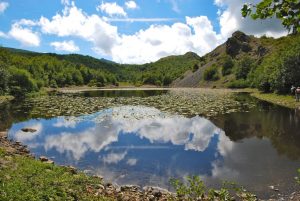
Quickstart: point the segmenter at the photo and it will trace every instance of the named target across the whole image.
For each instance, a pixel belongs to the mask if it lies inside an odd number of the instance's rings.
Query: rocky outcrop
[[[240,51],[247,52],[251,51],[252,49],[249,43],[251,39],[251,38],[242,32],[238,31],[233,33],[231,38],[228,39],[225,45],[226,45],[226,53],[231,56],[234,57],[240,53]]]

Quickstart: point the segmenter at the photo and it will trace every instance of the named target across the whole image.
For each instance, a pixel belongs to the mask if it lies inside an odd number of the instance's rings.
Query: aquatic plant
[[[257,197],[253,194],[247,191],[241,186],[239,186],[233,182],[229,182],[227,181],[223,182],[221,189],[209,189],[205,186],[203,181],[201,180],[199,176],[188,176],[186,179],[186,183],[178,179],[171,179],[170,182],[174,188],[176,192],[177,198],[180,200],[194,201],[195,200],[206,200],[213,201],[217,200],[224,201],[231,201],[236,200],[236,198],[247,201],[256,201]]]

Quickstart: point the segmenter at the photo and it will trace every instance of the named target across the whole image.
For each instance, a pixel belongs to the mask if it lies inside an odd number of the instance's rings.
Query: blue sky
[[[190,51],[203,55],[222,43],[236,30],[241,30],[249,34],[260,35],[266,34],[277,37],[286,34],[278,21],[272,20],[261,22],[248,19],[242,19],[240,12],[242,2],[238,0],[117,0],[72,0],[0,0],[0,45],[8,47],[20,48],[40,52],[54,52],[62,54],[75,53],[89,55],[99,58],[104,58],[123,63],[143,63],[153,61],[165,56],[183,54]],[[248,0],[253,3],[258,0]]]

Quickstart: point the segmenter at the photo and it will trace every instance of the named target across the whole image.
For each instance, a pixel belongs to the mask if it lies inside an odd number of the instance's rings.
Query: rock
[[[73,174],[77,174],[77,169],[76,168],[72,166],[68,166],[67,169],[68,167],[69,172]]]
[[[135,192],[139,190],[141,188],[139,186],[133,185],[124,185],[126,186],[121,186],[121,191],[130,191]]]
[[[152,195],[156,197],[156,198],[160,198],[162,196],[162,192],[156,189],[154,189],[152,193]]]
[[[40,161],[45,162],[49,160],[48,158],[44,156],[41,156],[39,157]]]
[[[21,130],[24,132],[29,132],[33,133],[37,131],[36,129],[30,128],[22,128]]]
[[[275,187],[275,186],[269,186],[270,189],[278,192],[280,190],[276,188]]]
[[[46,161],[43,163],[50,164],[54,164],[54,161],[50,160]]]

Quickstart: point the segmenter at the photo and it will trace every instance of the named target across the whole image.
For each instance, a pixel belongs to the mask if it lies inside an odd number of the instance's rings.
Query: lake
[[[129,184],[158,186],[170,189],[169,179],[174,178],[181,179],[189,175],[199,175],[208,187],[220,187],[223,181],[232,181],[263,197],[267,197],[278,193],[270,190],[269,186],[274,186],[282,192],[291,193],[298,188],[294,179],[300,166],[300,112],[274,105],[255,99],[244,93],[225,94],[213,91],[204,92],[193,90],[187,94],[185,90],[178,91],[152,90],[142,91],[130,90],[105,92],[101,91],[82,92],[65,96],[55,95],[48,97],[49,101],[29,100],[21,103],[17,101],[1,106],[1,129],[9,128],[8,134],[10,139],[23,142],[37,158],[42,155],[50,158],[58,164],[75,166],[88,174],[96,174],[103,175],[106,180],[120,185]],[[31,133],[24,133],[21,129],[25,127],[34,128],[37,132]],[[80,109],[74,105],[76,101],[86,106]],[[77,111],[73,116],[72,110]],[[71,110],[64,110],[67,106]],[[87,112],[88,108],[95,108]],[[51,115],[45,111],[52,111]],[[216,96],[223,98],[214,98]]]

